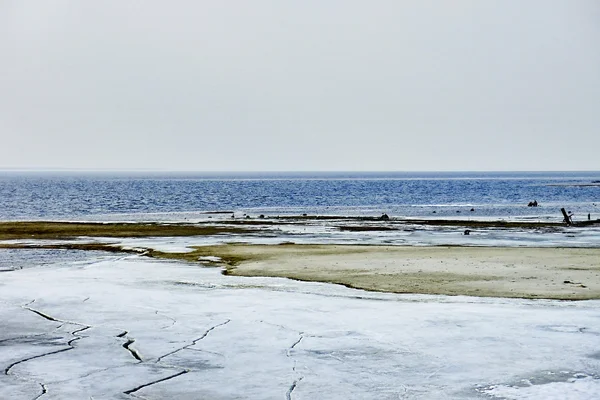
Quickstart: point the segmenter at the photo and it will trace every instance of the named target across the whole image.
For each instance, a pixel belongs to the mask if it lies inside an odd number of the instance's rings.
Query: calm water
[[[417,217],[520,218],[561,219],[559,208],[564,207],[576,214],[576,219],[586,219],[589,212],[593,218],[600,218],[600,186],[572,186],[578,184],[587,184],[600,179],[600,172],[486,173],[327,173],[213,174],[110,174],[90,173],[84,174],[24,173],[0,171],[0,220],[44,219],[113,220],[117,219],[144,220],[168,220],[201,217],[205,211],[235,211],[239,213],[280,215],[297,214],[378,215],[384,211],[393,216]],[[527,207],[527,202],[537,200],[541,206],[537,208]]]

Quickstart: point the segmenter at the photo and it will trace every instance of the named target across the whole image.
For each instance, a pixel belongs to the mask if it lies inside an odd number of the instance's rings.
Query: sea
[[[384,213],[396,218],[476,219],[562,221],[561,208],[568,210],[575,221],[600,218],[600,171],[572,172],[292,172],[244,173],[153,172],[72,172],[0,171],[0,220],[119,221],[188,221],[203,218],[210,213],[258,216],[314,215],[351,216],[379,216]],[[532,201],[537,201],[538,207],[527,206]]]

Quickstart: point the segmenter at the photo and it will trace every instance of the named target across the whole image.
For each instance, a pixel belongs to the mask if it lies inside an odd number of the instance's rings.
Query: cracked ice
[[[327,399],[446,399],[553,398],[591,399],[600,397],[600,356],[597,349],[600,330],[599,301],[571,302],[381,294],[359,291],[333,285],[268,278],[244,278],[221,275],[217,269],[131,256],[86,264],[65,261],[59,266],[20,269],[3,273],[0,283],[0,399],[130,398],[157,399],[170,398]]]

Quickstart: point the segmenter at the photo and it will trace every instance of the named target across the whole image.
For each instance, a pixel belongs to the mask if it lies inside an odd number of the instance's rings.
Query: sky
[[[206,171],[376,171],[600,170],[600,3],[596,0],[418,0],[376,0],[130,1],[0,0],[0,169],[86,169]]]

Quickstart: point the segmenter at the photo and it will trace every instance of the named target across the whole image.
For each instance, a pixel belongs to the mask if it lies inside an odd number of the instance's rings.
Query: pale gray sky
[[[47,168],[200,170],[600,170],[600,0],[489,0],[387,1],[371,0],[106,1],[0,0],[0,168]]]

